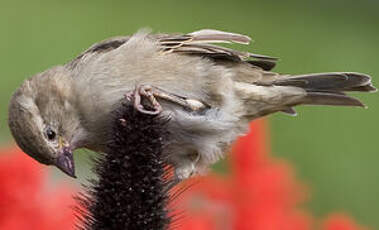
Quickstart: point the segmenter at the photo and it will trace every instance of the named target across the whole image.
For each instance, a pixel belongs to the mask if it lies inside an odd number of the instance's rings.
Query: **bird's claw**
[[[132,101],[135,109],[140,112],[146,114],[152,115],[156,115],[162,112],[162,108],[158,101],[156,99],[153,92],[152,91],[152,87],[144,85],[139,85],[141,86],[136,86],[135,90],[126,93],[125,96],[126,100],[131,101]],[[146,109],[144,105],[142,103],[142,97],[144,97],[148,100],[152,107],[152,110]]]
[[[156,98],[158,98],[174,103],[181,106],[186,109],[192,112],[195,111],[201,111],[209,107],[201,101],[180,96],[170,93],[153,86],[147,85],[138,85],[134,90],[129,92],[125,94],[125,98],[129,101],[133,102],[134,107],[140,112],[145,114],[156,115],[163,111],[162,107]],[[142,103],[142,97],[148,100],[152,108],[153,109],[147,109]]]

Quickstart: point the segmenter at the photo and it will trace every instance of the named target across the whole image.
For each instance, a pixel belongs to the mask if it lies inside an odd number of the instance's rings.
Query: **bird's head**
[[[54,165],[71,177],[75,177],[75,170],[73,158],[73,150],[78,147],[77,145],[80,134],[80,122],[74,106],[69,100],[71,91],[70,82],[61,67],[56,67],[52,69],[37,75],[25,81],[16,91],[12,97],[9,106],[8,123],[12,134],[20,148],[27,154],[41,163],[48,165]]]

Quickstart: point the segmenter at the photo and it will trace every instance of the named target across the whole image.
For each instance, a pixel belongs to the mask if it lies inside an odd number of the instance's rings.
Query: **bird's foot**
[[[134,107],[142,113],[154,115],[158,114],[162,111],[162,107],[157,100],[159,98],[179,105],[190,111],[198,111],[209,107],[200,101],[195,99],[191,99],[170,93],[156,87],[148,85],[140,85],[136,87],[134,91],[128,92],[125,96],[127,100],[133,101]],[[145,108],[142,104],[142,97],[145,97],[152,106],[153,110],[149,110]]]
[[[175,172],[176,176],[176,178],[180,180],[180,181],[192,177],[192,176],[197,174],[197,165],[200,160],[200,154],[196,152],[192,154],[185,157],[188,157],[184,160],[183,160],[182,164],[176,166]]]
[[[134,108],[140,112],[145,114],[156,115],[162,112],[162,108],[158,101],[156,99],[153,92],[152,87],[144,85],[139,85],[141,86],[136,86],[135,90],[131,92],[126,93],[125,96],[127,100],[132,101],[133,101]],[[152,110],[146,109],[145,107],[142,103],[142,97],[146,98],[151,105],[152,106]]]

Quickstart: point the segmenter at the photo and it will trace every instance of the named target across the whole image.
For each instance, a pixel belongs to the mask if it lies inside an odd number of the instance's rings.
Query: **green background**
[[[379,44],[379,2],[372,0],[350,1],[335,0],[309,1],[230,1],[225,0],[211,1],[108,1],[90,0],[86,1],[68,0],[60,1],[0,0],[0,142],[4,144],[10,141],[10,135],[6,124],[7,106],[11,93],[25,78],[54,65],[64,63],[95,42],[114,35],[130,34],[142,27],[151,27],[156,32],[190,32],[197,29],[208,28],[244,33],[252,36],[255,41],[247,50],[274,56],[280,56],[281,60],[275,71],[294,74],[327,71],[349,71],[364,72],[373,76],[373,82],[379,84],[379,66],[378,62]],[[379,159],[379,127],[378,123],[379,109],[379,93],[359,96],[370,109],[317,107],[303,107],[297,109],[299,115],[295,118],[280,114],[271,116],[270,121],[273,154],[292,163],[296,169],[297,176],[310,187],[312,194],[311,200],[308,204],[317,216],[323,216],[329,212],[343,210],[355,217],[362,224],[379,228],[379,170],[377,166]]]

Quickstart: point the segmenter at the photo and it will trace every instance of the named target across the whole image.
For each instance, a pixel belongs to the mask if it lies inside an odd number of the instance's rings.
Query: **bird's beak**
[[[59,137],[59,148],[60,150],[58,154],[59,154],[56,160],[55,165],[55,166],[68,175],[76,179],[74,162],[73,156],[73,152],[71,148],[64,145],[61,137]]]

